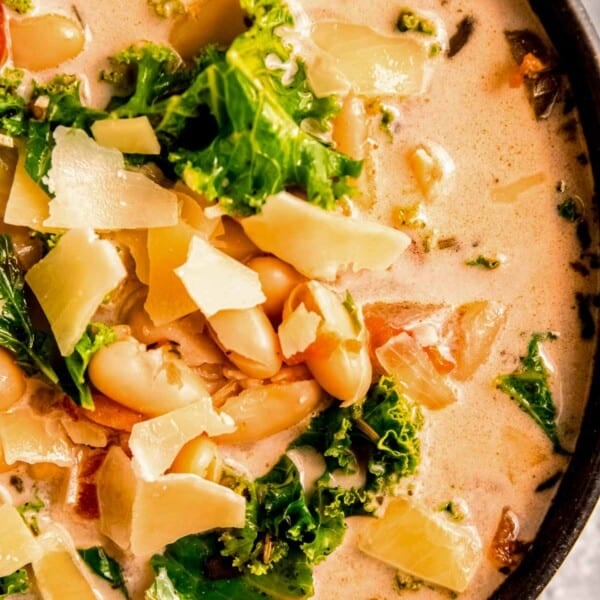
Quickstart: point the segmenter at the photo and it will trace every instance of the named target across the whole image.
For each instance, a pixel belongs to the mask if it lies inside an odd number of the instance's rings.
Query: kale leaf
[[[115,341],[116,335],[113,329],[101,323],[90,323],[82,337],[77,343],[73,352],[64,360],[70,379],[61,381],[64,390],[83,408],[94,410],[94,405],[90,388],[85,377],[86,371],[91,359],[95,353],[103,347]]]
[[[551,333],[534,333],[529,342],[526,355],[521,358],[521,364],[513,373],[498,376],[495,381],[497,388],[510,396],[524,412],[525,412],[536,422],[553,444],[555,452],[562,453],[566,452],[560,444],[556,419],[557,414],[549,384],[549,373],[540,350],[540,343],[545,340],[553,340],[557,337]]]
[[[78,549],[79,554],[83,560],[95,574],[109,582],[113,589],[119,589],[126,598],[130,598],[124,580],[121,565],[114,559],[101,547],[91,547],[86,549]]]
[[[9,235],[0,234],[0,346],[4,347],[13,352],[17,363],[28,373],[40,372],[52,383],[58,383],[58,377],[50,363],[51,338],[43,332],[35,329],[30,318],[25,297],[23,276]]]
[[[0,577],[0,598],[5,598],[14,594],[23,594],[29,592],[29,578],[26,569],[20,569],[9,575]]]

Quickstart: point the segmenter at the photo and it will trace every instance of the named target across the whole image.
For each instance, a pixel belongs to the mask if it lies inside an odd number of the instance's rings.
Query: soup
[[[231,1],[94,3],[45,0],[25,15],[5,8],[7,45],[0,112],[4,212],[0,328],[2,370],[0,591],[46,598],[269,598],[488,597],[519,563],[535,536],[577,440],[592,366],[597,257],[591,222],[592,178],[576,113],[549,41],[525,2],[418,1],[410,5],[308,0],[293,4]]]

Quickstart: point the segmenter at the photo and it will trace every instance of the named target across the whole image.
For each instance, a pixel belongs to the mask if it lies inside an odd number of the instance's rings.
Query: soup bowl
[[[518,568],[492,596],[493,600],[532,599],[539,595],[556,572],[581,533],[600,496],[600,367],[597,351],[587,406],[575,451],[540,530],[529,551]],[[597,190],[600,179],[600,38],[582,3],[577,0],[548,1],[544,0],[531,0],[530,4],[546,29],[561,58],[563,66],[569,77],[579,110]]]

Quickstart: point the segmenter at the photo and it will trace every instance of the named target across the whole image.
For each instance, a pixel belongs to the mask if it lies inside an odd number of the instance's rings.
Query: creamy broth
[[[477,300],[497,300],[507,308],[506,320],[485,361],[467,382],[454,382],[459,401],[439,411],[426,410],[419,473],[402,483],[414,499],[432,511],[450,499],[466,509],[464,524],[476,527],[482,542],[483,557],[472,582],[460,598],[485,599],[505,578],[488,554],[503,508],[508,507],[519,517],[519,540],[533,540],[555,491],[535,492],[538,486],[569,464],[566,458],[553,452],[548,438],[516,404],[491,384],[497,375],[515,370],[533,332],[555,331],[559,338],[543,346],[554,372],[551,380],[562,444],[572,451],[578,435],[592,366],[593,341],[581,341],[575,293],[593,294],[597,287],[596,271],[584,278],[569,265],[582,254],[574,226],[557,216],[556,205],[570,195],[582,198],[590,211],[593,183],[590,170],[576,158],[586,151],[580,129],[574,142],[557,132],[572,115],[564,116],[560,104],[548,120],[536,121],[523,88],[511,88],[506,81],[514,64],[503,31],[528,28],[547,38],[525,1],[414,0],[409,8],[440,20],[450,35],[464,15],[474,16],[475,30],[465,47],[452,59],[440,58],[424,95],[408,99],[385,98],[384,104],[395,111],[391,137],[379,128],[378,113],[369,116],[367,175],[355,209],[364,217],[391,225],[396,208],[422,202],[423,197],[405,157],[419,143],[438,143],[455,163],[455,172],[440,196],[426,203],[427,227],[407,230],[414,242],[391,270],[343,274],[334,284],[340,294],[349,289],[357,302],[367,304],[377,301],[440,304],[450,307]],[[97,73],[107,65],[106,57],[137,40],[166,41],[171,22],[151,16],[145,1],[40,0],[35,13],[57,12],[73,17],[73,6],[86,29],[86,47],[78,57],[59,66],[57,72],[75,72],[85,80],[84,98],[93,106],[102,107],[110,95],[106,85],[97,82]],[[398,591],[394,569],[358,551],[357,540],[368,517],[352,517],[342,546],[315,569],[315,598],[329,600],[337,596],[357,600],[388,600],[403,596],[418,599],[446,598],[449,592],[427,585],[415,592]],[[133,598],[142,598],[153,577],[145,559],[132,557],[98,534],[94,522],[77,517],[71,507],[48,503],[57,494],[55,484],[32,480],[31,469],[22,464],[14,470],[25,482],[25,491],[19,494],[9,482],[11,471],[1,475],[2,486],[18,505],[38,494],[48,502],[39,522],[50,519],[67,527],[77,548],[103,544],[124,564],[127,583]],[[312,20],[357,23],[390,33],[403,3],[372,0],[367,4],[351,0],[302,0],[302,6]],[[298,426],[249,446],[223,446],[225,459],[241,465],[255,477],[264,474],[277,460],[288,444],[306,425],[306,420]],[[531,175],[541,174],[539,183],[520,193],[513,202],[498,202],[495,191]],[[501,258],[501,267],[490,272],[464,264],[480,254]],[[102,598],[120,598],[120,593],[96,577],[94,581]],[[453,238],[457,243],[440,250],[435,240]],[[567,192],[556,191],[557,181],[565,181]],[[434,237],[430,251],[424,249],[428,234]]]

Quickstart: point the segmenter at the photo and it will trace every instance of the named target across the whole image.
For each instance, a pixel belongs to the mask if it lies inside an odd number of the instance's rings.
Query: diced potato
[[[318,314],[307,310],[303,302],[283,320],[278,329],[278,333],[282,352],[284,357],[288,358],[298,353],[303,351],[317,339],[317,331],[322,320]]]
[[[174,23],[169,34],[169,41],[181,56],[185,59],[190,60],[197,56],[203,48],[209,44],[217,44],[223,46],[229,46],[233,39],[245,30],[244,13],[240,6],[239,0],[197,0],[189,8],[187,13],[178,18]]]
[[[273,384],[248,388],[236,396],[228,399],[222,407],[222,411],[231,417],[236,425],[235,432],[217,437],[218,442],[236,444],[251,443],[284,430],[297,424],[313,412],[324,398],[323,392],[319,385],[313,380],[306,380],[289,383]]]
[[[440,513],[433,514],[403,498],[396,498],[390,502],[383,517],[373,521],[365,528],[359,545],[360,549],[368,555],[383,561],[411,575],[458,592],[465,591],[482,559],[482,546],[478,533],[474,527],[451,522]]]
[[[119,446],[111,446],[107,455],[102,465],[98,471],[96,480],[99,512],[99,530],[123,549],[127,549],[130,543],[132,510],[136,489],[137,481],[130,460]]]
[[[44,221],[48,218],[50,197],[46,193],[30,176],[25,169],[25,152],[23,147],[19,147],[19,154],[13,180],[4,215],[4,221],[9,224],[26,227],[39,231],[47,230],[43,225]]]
[[[116,149],[123,153],[129,153],[149,155],[160,155],[160,145],[147,115],[135,118],[113,119],[103,119],[94,122],[90,128],[96,142],[102,146]]]
[[[180,451],[186,443],[204,433],[210,436],[214,436],[233,432],[235,428],[234,420],[224,413],[218,413],[214,411],[211,398],[207,393],[205,398],[200,399],[182,408],[170,412],[160,416],[134,425],[129,442],[129,446],[133,454],[133,462],[134,468],[142,478],[149,480],[155,479],[169,468]]]
[[[19,408],[10,413],[0,415],[0,439],[3,448],[5,461],[9,464],[13,464],[18,461],[24,462],[29,464],[48,463],[63,467],[72,466],[74,459],[72,447],[63,430],[59,421],[50,417],[36,415],[28,408]]]
[[[423,93],[426,87],[431,62],[428,45],[410,36],[400,35],[383,35],[364,25],[324,21],[315,23],[312,30],[313,39],[319,47],[333,58],[333,65],[349,82],[353,90],[359,95],[374,96],[390,95],[399,96],[411,96]],[[319,66],[309,64],[309,77],[312,83],[318,79],[314,72]]]
[[[245,499],[228,488],[206,480],[194,474],[167,474],[152,482],[139,480],[133,508],[131,543],[131,551],[138,556],[147,556],[159,551],[167,544],[187,535],[204,532],[215,528],[234,527],[243,527],[245,520]]]
[[[430,359],[426,353],[413,337],[406,333],[400,333],[378,348],[375,353],[377,358],[387,374],[393,376],[400,389],[413,401],[430,409],[441,409],[456,401],[456,395],[450,387],[443,376],[438,373]]]
[[[476,301],[458,306],[455,317],[450,323],[450,337],[451,343],[450,348],[453,356],[456,361],[456,367],[451,374],[458,380],[463,381],[471,377],[475,372],[489,357],[491,348],[505,320],[506,312],[505,308],[501,303],[492,301]]]
[[[383,270],[392,265],[410,244],[410,238],[403,233],[378,223],[355,219],[326,211],[285,192],[269,197],[260,214],[244,219],[242,223],[245,232],[256,245],[264,251],[271,253],[292,265],[301,273],[310,278],[333,280],[344,268]]]
[[[8,504],[2,504],[0,507],[0,578],[11,574],[15,571],[30,563],[39,556],[40,549],[32,533],[21,517],[16,508]]]
[[[56,526],[52,530],[40,537],[39,542],[42,549],[42,555],[32,562],[37,587],[43,600],[98,600],[90,583],[84,574],[85,567],[73,548],[72,542],[66,531]]]
[[[69,228],[84,228],[89,227],[100,230],[130,229],[174,226],[178,220],[178,201],[175,193],[160,186],[141,173],[126,170],[123,154],[117,150],[100,146],[82,130],[58,126],[54,132],[55,147],[52,152],[52,166],[48,173],[48,188],[55,196],[49,206],[49,217],[43,223],[46,227]]]
[[[25,277],[26,281],[31,288],[47,317],[62,355],[66,356],[70,354],[83,334],[93,315],[108,293],[115,289],[127,274],[116,249],[110,242],[98,239],[91,229],[72,229],[62,236],[55,248],[29,270]]]
[[[207,317],[211,317],[219,311],[248,309],[263,303],[266,299],[261,287],[260,280],[257,273],[213,247],[210,243],[198,236],[194,236],[190,243],[187,261],[175,271],[199,309]]]

